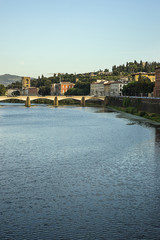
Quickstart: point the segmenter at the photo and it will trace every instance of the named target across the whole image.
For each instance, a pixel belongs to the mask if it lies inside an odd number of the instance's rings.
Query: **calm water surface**
[[[52,240],[56,239],[75,240],[97,240],[101,239],[108,240],[160,240],[160,126],[152,126],[140,120],[134,120],[118,113],[105,111],[101,108],[62,107],[54,108],[42,105],[26,108],[22,105],[7,104],[0,107],[0,240]]]

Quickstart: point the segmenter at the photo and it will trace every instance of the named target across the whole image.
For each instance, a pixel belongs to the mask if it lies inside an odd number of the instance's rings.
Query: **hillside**
[[[21,76],[6,74],[2,75],[0,75],[0,84],[2,84],[6,86],[12,83],[17,81],[21,81]]]

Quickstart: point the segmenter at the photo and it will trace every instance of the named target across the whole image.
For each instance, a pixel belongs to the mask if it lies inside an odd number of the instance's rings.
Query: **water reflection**
[[[104,113],[105,109],[97,108],[64,107],[56,108],[39,106],[35,108],[15,107],[1,109],[0,134],[0,214],[1,218],[0,239],[8,239],[15,240],[19,239],[34,240],[70,239],[77,240],[105,239],[110,240],[138,240],[143,239],[158,240],[160,235],[160,209],[159,205],[160,193],[160,165],[159,161],[160,147],[160,127],[149,125],[141,120],[125,117],[118,117],[117,113]]]

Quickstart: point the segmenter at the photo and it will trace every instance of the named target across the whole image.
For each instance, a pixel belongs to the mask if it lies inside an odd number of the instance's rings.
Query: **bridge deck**
[[[104,101],[105,97],[104,96],[98,97],[89,96],[29,96],[30,100],[31,101],[39,99],[46,99],[54,101],[56,97],[58,98],[58,101],[69,99],[71,99],[81,101],[83,97],[84,97],[85,101],[90,100],[100,100]],[[27,97],[28,96],[20,96],[14,97],[0,96],[0,100],[1,102],[3,101],[15,99],[17,100],[26,101]]]

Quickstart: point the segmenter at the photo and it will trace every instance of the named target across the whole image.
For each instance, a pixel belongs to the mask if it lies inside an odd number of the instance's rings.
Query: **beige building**
[[[99,81],[99,80],[96,82],[91,84],[90,87],[90,95],[93,96],[122,96],[123,94],[122,95],[123,86],[127,84],[127,82],[119,81]]]
[[[104,83],[104,96],[110,96],[110,88],[111,82],[108,82]]]
[[[104,81],[100,81],[96,80],[98,81],[91,84],[90,85],[90,95],[93,96],[104,96]]]
[[[119,82],[114,82],[110,84],[110,96],[122,96],[123,95],[122,92],[124,85],[127,85],[127,83]]]
[[[16,95],[16,94],[20,95],[21,94],[21,90],[20,90],[17,88],[13,89],[8,89],[5,94],[5,95],[9,97],[10,96]]]

